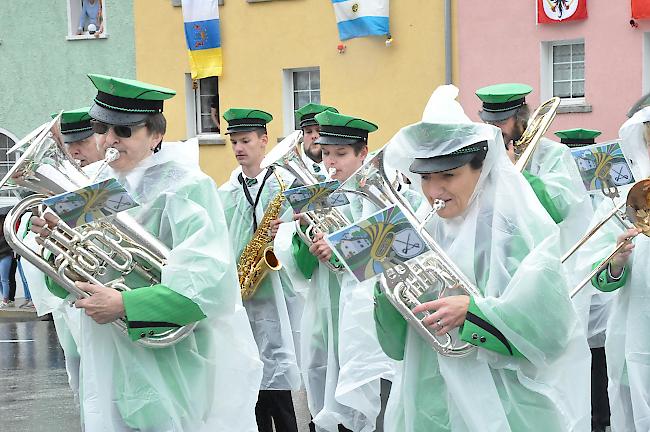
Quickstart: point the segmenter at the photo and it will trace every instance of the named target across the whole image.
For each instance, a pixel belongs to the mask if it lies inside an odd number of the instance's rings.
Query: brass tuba
[[[3,227],[6,240],[13,250],[32,264],[64,289],[78,298],[84,298],[90,295],[76,287],[75,281],[85,281],[122,291],[131,289],[124,283],[126,276],[136,274],[151,285],[160,283],[161,275],[170,253],[169,248],[144,229],[130,216],[124,212],[73,229],[61,219],[44,241],[42,250],[38,253],[25,244],[16,231],[16,225],[27,211],[40,217],[44,211],[43,200],[54,195],[78,189],[89,184],[91,179],[85,174],[63,149],[61,142],[56,139],[53,127],[60,120],[58,116],[48,124],[44,124],[13,148],[26,150],[0,183],[0,187],[8,186],[18,186],[37,193],[22,200],[8,213]],[[145,347],[158,348],[171,346],[189,335],[197,324],[193,323],[176,329],[152,334],[144,334],[137,342]],[[128,324],[122,319],[111,322],[126,334]],[[116,151],[107,151],[107,158],[104,163],[120,156]],[[118,276],[106,282],[99,281],[110,277],[109,273]],[[46,256],[46,251],[52,252],[52,257]]]
[[[378,207],[383,208],[395,205],[400,209],[407,219],[416,229],[421,238],[427,243],[431,251],[404,263],[385,270],[380,278],[380,289],[392,304],[401,314],[410,326],[434,349],[441,355],[449,357],[464,357],[477,349],[474,345],[461,341],[454,335],[448,333],[441,337],[422,323],[421,318],[412,313],[412,309],[421,303],[421,298],[427,295],[439,298],[450,295],[463,294],[476,297],[482,297],[480,291],[467,279],[424,228],[428,219],[444,206],[444,202],[438,199],[434,204],[432,210],[424,220],[420,221],[408,203],[396,189],[395,183],[390,181],[385,169],[384,158],[384,149],[382,149],[369,160],[342,184],[338,190],[358,195],[370,201]]]
[[[555,117],[558,108],[560,104],[560,97],[553,97],[540,105],[531,116],[529,123],[521,138],[514,144],[515,148],[515,156],[516,160],[515,167],[518,171],[522,172],[527,167],[540,140],[545,133]]]
[[[312,174],[302,159],[299,149],[303,131],[295,131],[275,146],[264,159],[262,163],[262,168],[272,165],[280,167],[288,171],[304,185],[311,185],[319,183],[318,179]],[[308,225],[304,232],[301,228],[300,221],[296,221],[296,232],[306,245],[311,246],[316,233],[330,233],[347,226],[351,223],[336,207],[324,207],[320,209],[302,214]],[[327,262],[325,265],[332,271],[338,273],[344,272],[344,267]]]
[[[280,186],[280,191],[273,199],[267,208],[262,219],[253,236],[242,252],[238,262],[238,273],[242,299],[247,300],[253,297],[262,281],[269,271],[276,271],[280,270],[282,266],[274,252],[273,245],[273,239],[270,234],[270,224],[280,216],[281,206],[285,199],[283,193],[285,186],[280,176],[275,171],[274,174]]]

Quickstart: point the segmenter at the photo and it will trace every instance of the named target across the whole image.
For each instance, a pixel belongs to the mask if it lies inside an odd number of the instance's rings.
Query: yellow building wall
[[[335,106],[343,113],[360,117],[377,124],[380,129],[369,137],[370,149],[381,148],[401,127],[419,120],[423,109],[434,88],[444,82],[444,2],[427,0],[392,1],[390,9],[390,21],[393,44],[388,48],[383,37],[360,38],[346,41],[347,48],[345,54],[339,54],[337,48],[339,40],[332,4],[327,0],[277,0],[250,4],[244,0],[226,0],[220,8],[221,30],[224,71],[219,80],[220,107],[222,112],[231,107],[254,107],[273,113],[274,119],[268,126],[271,143],[283,135],[283,70],[306,67],[320,67],[321,103]],[[172,6],[170,0],[134,0],[137,79],[173,88],[178,92],[176,97],[165,103],[165,114],[168,120],[167,140],[186,139],[185,75],[189,70],[183,28],[181,8]],[[227,180],[236,163],[230,146],[209,145],[200,147],[201,167],[220,184]],[[220,129],[225,130],[224,120]]]

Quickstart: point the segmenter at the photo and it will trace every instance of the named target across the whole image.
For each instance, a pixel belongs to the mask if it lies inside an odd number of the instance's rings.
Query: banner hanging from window
[[[339,32],[339,36],[342,41],[354,38],[377,35],[389,35],[389,0],[332,0]]]
[[[220,27],[218,7],[218,0],[182,0],[182,8],[186,41],[190,62],[192,79],[199,79],[211,76],[220,76],[222,72],[222,56],[220,34]]]
[[[631,0],[632,18],[637,19],[646,19],[650,18],[650,0]]]
[[[537,23],[544,24],[582,20],[587,18],[587,0],[537,0]]]

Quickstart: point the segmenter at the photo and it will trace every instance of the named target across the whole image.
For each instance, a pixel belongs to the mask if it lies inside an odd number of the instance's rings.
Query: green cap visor
[[[426,174],[443,172],[455,169],[463,166],[467,164],[476,157],[484,159],[488,149],[487,141],[481,141],[453,152],[447,155],[443,155],[427,158],[416,158],[410,166],[409,171],[416,174]]]
[[[601,135],[601,131],[589,129],[578,128],[574,129],[570,129],[555,132],[555,135],[559,137],[562,143],[570,147],[580,147],[588,145],[595,144],[595,138],[600,135]]]

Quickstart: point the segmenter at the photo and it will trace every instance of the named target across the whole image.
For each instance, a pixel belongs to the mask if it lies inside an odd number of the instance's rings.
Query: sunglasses
[[[95,120],[91,120],[91,127],[93,132],[101,135],[105,134],[112,128],[116,136],[123,138],[127,138],[131,137],[134,131],[144,126],[145,124],[144,122],[133,125],[113,125],[109,124],[99,121]]]

